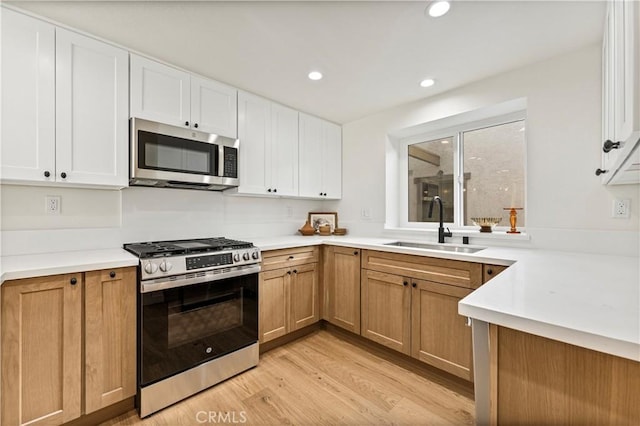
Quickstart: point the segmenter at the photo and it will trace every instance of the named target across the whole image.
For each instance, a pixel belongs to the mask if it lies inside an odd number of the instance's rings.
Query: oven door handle
[[[141,282],[140,287],[141,293],[148,293],[156,291],[215,281],[242,276],[259,273],[261,268],[259,264],[235,267],[230,270],[228,269],[224,271],[218,270],[212,270],[190,274],[180,275],[168,280],[163,278],[145,281]]]

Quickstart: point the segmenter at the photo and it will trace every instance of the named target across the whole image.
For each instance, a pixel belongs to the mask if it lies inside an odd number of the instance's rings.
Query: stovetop
[[[215,237],[211,238],[195,239],[134,243],[124,244],[124,249],[141,258],[175,256],[189,254],[214,252],[226,250],[234,250],[253,247],[253,243],[242,241],[229,239],[222,237]]]

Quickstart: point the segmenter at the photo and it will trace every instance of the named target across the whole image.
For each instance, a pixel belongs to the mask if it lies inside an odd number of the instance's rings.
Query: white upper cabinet
[[[130,97],[131,105],[131,116],[160,122],[176,126],[190,126],[190,77],[188,73],[164,65],[136,55],[130,54],[130,63],[131,93]]]
[[[303,197],[330,199],[341,199],[342,177],[342,139],[340,126],[300,112],[299,123],[299,194]]]
[[[2,9],[1,24],[1,51],[2,59],[1,82],[2,93],[1,128],[1,162],[0,177],[4,181],[53,181],[55,177],[55,27],[47,23],[31,18],[8,9]]]
[[[239,178],[240,184],[235,193],[253,195],[298,196],[298,112],[289,108],[274,103],[266,99],[244,92],[238,92],[238,137],[240,141],[240,155]]]
[[[10,10],[2,8],[2,180],[6,183],[43,184],[52,183],[62,185],[124,187],[128,181],[128,52],[111,45],[62,29]]]
[[[56,180],[72,183],[99,185],[127,186],[128,182],[128,52],[124,50],[82,35],[62,29],[56,29]]]
[[[603,41],[603,121],[602,125],[603,131],[602,151],[601,178],[604,184],[640,183],[640,165],[637,161],[640,135],[640,5],[635,1],[625,0],[623,1],[609,1]]]
[[[237,89],[212,80],[205,79],[131,53],[131,116],[150,120],[181,127],[187,127],[232,138],[237,138]]]
[[[237,90],[231,87],[215,81],[192,76],[191,79],[191,119],[193,123],[193,127],[205,132],[227,136],[233,138],[237,138]]]
[[[299,112],[278,104],[272,103],[271,108],[272,137],[271,138],[271,177],[270,186],[278,195],[289,196],[298,196],[298,172],[299,168],[298,151],[299,139],[298,128]]]

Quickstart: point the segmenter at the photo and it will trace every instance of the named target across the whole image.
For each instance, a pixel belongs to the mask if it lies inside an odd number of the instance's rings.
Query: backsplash
[[[1,209],[2,213],[2,255],[120,247],[125,242],[220,236],[248,239],[281,235],[293,235],[303,225],[309,211],[323,211],[323,201],[261,198],[226,195],[216,192],[135,187],[117,191],[65,188],[2,185]],[[61,199],[61,210],[58,216],[46,215],[44,208],[46,195],[59,195]]]

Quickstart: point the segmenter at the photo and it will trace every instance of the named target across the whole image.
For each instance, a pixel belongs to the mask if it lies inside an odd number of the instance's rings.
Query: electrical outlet
[[[287,218],[292,218],[293,216],[293,210],[292,206],[286,206],[286,214]]]
[[[58,215],[60,214],[61,204],[61,197],[59,196],[46,196],[45,199],[45,212],[50,215]]]
[[[630,218],[630,199],[615,199],[613,203],[613,207],[612,216],[615,218]]]
[[[366,220],[371,220],[371,213],[370,208],[362,208],[361,211],[361,219]]]

